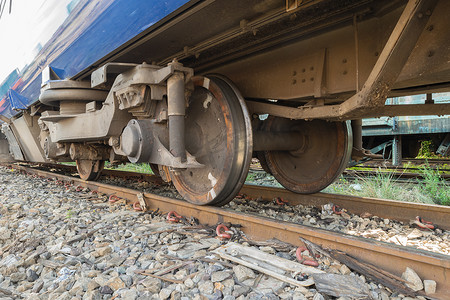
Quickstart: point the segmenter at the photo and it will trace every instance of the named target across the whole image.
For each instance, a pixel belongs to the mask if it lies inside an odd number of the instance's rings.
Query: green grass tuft
[[[379,169],[374,177],[360,177],[353,181],[349,181],[342,177],[336,182],[325,189],[324,192],[343,194],[365,197],[377,198],[419,203],[433,204],[437,203],[429,193],[424,192],[422,186],[419,184],[400,182],[395,178],[393,173],[385,172]]]
[[[442,178],[438,169],[432,169],[427,166],[420,168],[422,175],[424,179],[421,184],[420,183],[422,192],[432,199],[434,203],[442,205],[450,205],[450,185]]]
[[[140,173],[149,174],[154,174],[150,166],[150,164],[146,163],[135,163],[137,164],[129,163],[125,163],[127,164],[123,164],[116,166],[110,166],[106,165],[105,168],[123,171],[127,171]]]

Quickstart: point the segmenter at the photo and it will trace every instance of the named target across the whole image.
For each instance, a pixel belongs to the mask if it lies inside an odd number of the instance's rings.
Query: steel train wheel
[[[263,151],[257,151],[256,153],[256,157],[259,161],[262,168],[266,173],[271,174],[271,171],[268,166],[267,163],[265,156],[265,152]]]
[[[76,164],[79,175],[82,180],[90,181],[94,181],[98,179],[100,177],[101,173],[104,168],[104,161],[96,160],[76,160]]]
[[[352,145],[352,135],[350,123],[344,122],[329,122],[322,120],[305,121],[303,120],[293,120],[272,117],[267,120],[265,130],[277,132],[296,130],[302,133],[302,147],[294,151],[265,151],[265,159],[268,167],[271,173],[277,180],[282,185],[287,189],[294,192],[306,194],[318,192],[326,187],[334,181],[343,171],[346,167],[351,155]]]
[[[252,133],[249,113],[242,97],[229,80],[217,75],[211,75],[207,77],[200,76],[192,78],[195,88],[189,100],[189,106],[186,112],[186,150],[205,166],[201,168],[171,171],[171,178],[177,190],[189,202],[200,205],[223,205],[231,201],[241,188],[246,179],[252,155]]]
[[[149,166],[150,165],[151,170],[155,176],[161,177],[159,170],[159,168],[157,164],[151,164],[150,162]]]

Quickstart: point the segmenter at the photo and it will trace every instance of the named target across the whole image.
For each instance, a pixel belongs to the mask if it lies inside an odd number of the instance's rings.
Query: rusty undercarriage
[[[10,145],[17,142],[21,147],[11,151],[17,159],[32,161],[76,161],[81,178],[94,181],[101,172],[105,160],[115,163],[130,162],[148,162],[164,180],[171,181],[186,200],[196,204],[222,205],[232,200],[244,183],[252,157],[258,157],[264,168],[289,190],[299,193],[314,193],[326,187],[339,176],[351,158],[357,159],[368,154],[361,146],[361,118],[400,115],[441,115],[450,113],[450,104],[437,104],[432,101],[418,105],[384,105],[388,96],[448,91],[450,80],[450,21],[447,16],[450,11],[450,2],[442,0],[372,1],[248,1],[225,1],[200,1],[197,6],[112,52],[92,67],[69,79],[59,79],[49,66],[44,72],[40,101],[15,120],[5,120],[8,124],[5,129]]]

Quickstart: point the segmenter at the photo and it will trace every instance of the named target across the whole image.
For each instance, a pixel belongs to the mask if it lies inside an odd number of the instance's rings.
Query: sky
[[[52,35],[68,16],[67,6],[72,0],[13,0],[11,14],[9,14],[9,0],[0,20],[0,83],[16,68],[20,70],[26,65],[30,63],[37,53],[38,45],[42,46],[50,39]]]

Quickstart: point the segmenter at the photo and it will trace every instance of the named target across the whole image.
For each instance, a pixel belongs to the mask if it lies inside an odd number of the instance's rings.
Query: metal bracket
[[[107,82],[107,74],[119,74],[137,66],[139,64],[127,63],[108,63],[103,66],[95,70],[91,75],[91,87],[94,88],[98,87]]]
[[[47,83],[47,82],[55,80],[61,80],[61,78],[64,78],[64,70],[54,68],[49,65],[47,65],[43,70],[41,73],[42,80],[41,87],[45,86]]]
[[[303,1],[304,0],[286,0],[286,12],[289,12],[298,8]]]
[[[201,168],[205,166],[196,161],[195,157],[191,155],[187,150],[186,153],[186,162],[181,162],[180,158],[176,158],[170,152],[161,142],[157,136],[154,140],[154,145],[153,149],[156,149],[156,151],[152,151],[150,162],[156,164],[161,165],[165,165],[171,168],[175,169],[196,168]]]
[[[98,87],[107,82],[107,74],[122,74],[125,80],[116,88],[121,90],[122,86],[126,87],[132,85],[146,84],[147,85],[159,85],[163,83],[176,71],[184,72],[186,81],[187,83],[193,75],[193,69],[184,67],[178,63],[172,63],[167,66],[162,68],[159,66],[146,64],[146,63],[141,64],[119,63],[109,63],[94,71],[91,76],[91,87],[94,88]],[[130,70],[135,69],[130,73],[126,72]]]

